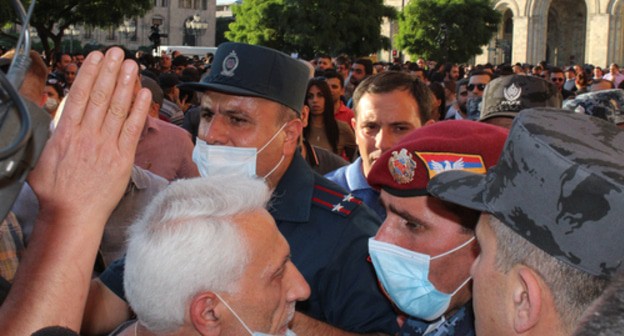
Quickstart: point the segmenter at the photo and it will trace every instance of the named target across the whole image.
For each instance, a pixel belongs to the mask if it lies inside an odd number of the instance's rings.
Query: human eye
[[[377,133],[379,129],[379,125],[378,125],[374,123],[363,123],[362,126],[362,128],[366,133],[371,134]]]
[[[421,222],[414,220],[402,218],[401,220],[403,224],[407,230],[413,233],[418,233],[424,230],[426,228],[425,227]]]
[[[241,116],[233,114],[228,116],[229,123],[236,126],[240,126],[245,125],[248,121],[247,119]]]
[[[400,134],[408,132],[412,130],[412,127],[408,125],[395,125],[393,128],[395,133],[399,133]]]
[[[206,120],[207,121],[211,121],[214,115],[214,112],[211,110],[207,108],[203,108],[201,111],[201,118]]]

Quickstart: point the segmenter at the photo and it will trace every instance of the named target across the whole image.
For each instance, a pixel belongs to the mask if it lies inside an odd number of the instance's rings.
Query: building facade
[[[475,63],[527,63],[534,64],[546,60],[550,65],[562,66],[580,63],[604,66],[614,62],[620,64],[624,62],[624,37],[623,16],[624,0],[496,0],[493,7],[502,14],[503,19],[496,36],[482,49],[483,53],[475,57]],[[407,2],[403,0],[386,0],[386,4],[391,5],[400,10]],[[384,31],[386,35],[392,37],[388,26]]]
[[[149,37],[152,32],[153,27],[157,26],[160,34],[167,36],[161,38],[161,45],[214,46],[216,21],[215,15],[216,9],[216,0],[154,0],[154,7],[143,16],[126,20],[120,26],[104,28],[84,26],[75,27],[65,32],[66,38],[80,41],[83,45],[94,44],[108,45],[119,44],[133,50],[152,45]]]

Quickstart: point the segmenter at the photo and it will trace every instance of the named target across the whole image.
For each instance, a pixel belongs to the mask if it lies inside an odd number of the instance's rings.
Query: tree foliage
[[[334,55],[344,52],[353,55],[366,55],[389,46],[389,41],[380,34],[381,24],[384,17],[393,18],[397,15],[394,8],[384,5],[382,0],[305,0],[245,0],[242,4],[235,6],[233,10],[236,20],[230,26],[230,31],[225,35],[229,40],[267,46],[287,52],[297,52],[304,57],[310,58],[317,53],[328,53]]]
[[[30,25],[35,28],[48,57],[61,45],[65,30],[71,25],[77,25],[81,24],[96,27],[116,26],[122,23],[123,19],[144,15],[154,4],[153,0],[37,0],[31,20]],[[9,22],[22,23],[13,10],[10,0],[0,0],[0,5],[3,9],[0,13],[0,24],[4,25]],[[24,7],[28,8],[29,2],[24,2]]]
[[[471,57],[481,53],[481,46],[487,44],[497,31],[502,15],[494,9],[490,0],[411,0],[399,16],[399,32],[396,37],[396,41],[399,47],[405,50],[413,57],[422,57],[435,60],[461,63],[466,61]]]

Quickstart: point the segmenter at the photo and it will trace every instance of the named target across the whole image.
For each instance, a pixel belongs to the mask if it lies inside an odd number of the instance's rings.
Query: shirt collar
[[[373,189],[368,183],[363,173],[362,164],[362,160],[359,156],[355,161],[346,167],[345,176],[347,181],[348,189],[352,191],[367,189]]]

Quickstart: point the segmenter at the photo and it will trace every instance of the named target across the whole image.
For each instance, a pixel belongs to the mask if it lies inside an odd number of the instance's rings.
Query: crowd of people
[[[623,326],[620,269],[624,255],[619,239],[624,227],[624,88],[624,76],[614,63],[605,75],[600,67],[576,65],[563,69],[546,65],[466,66],[425,61],[384,63],[323,54],[307,62],[266,47],[227,42],[206,58],[210,63],[180,55],[134,55],[118,47],[83,55],[56,54],[50,69],[36,52],[19,94],[51,115],[51,135],[39,160],[0,227],[0,329],[8,335],[424,335],[616,335]],[[0,65],[5,72],[13,53],[6,52]]]

